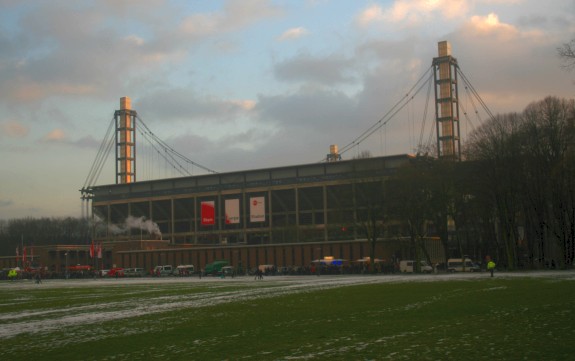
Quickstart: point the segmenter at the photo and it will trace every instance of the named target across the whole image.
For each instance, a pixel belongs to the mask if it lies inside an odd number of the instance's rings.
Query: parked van
[[[175,276],[191,276],[194,272],[194,266],[192,265],[179,265],[174,269],[173,274]]]
[[[416,262],[412,260],[404,260],[400,261],[400,272],[405,273],[412,273],[416,271],[415,266],[416,266]],[[421,272],[426,273],[430,273],[434,270],[433,269],[426,261],[420,261],[420,268]]]
[[[480,267],[476,264],[469,258],[454,258],[448,259],[447,268],[447,272],[480,272]]]
[[[153,277],[154,276],[167,276],[172,275],[173,269],[174,268],[170,265],[165,265],[161,266],[156,266],[154,269]]]

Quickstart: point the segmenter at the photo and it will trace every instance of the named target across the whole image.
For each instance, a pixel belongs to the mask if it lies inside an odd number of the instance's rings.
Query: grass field
[[[117,280],[47,281],[39,285],[26,281],[0,283],[0,360],[42,360],[478,360],[575,360],[575,272],[565,272],[526,274],[498,274],[493,279],[484,274],[415,276],[342,276],[270,277],[258,282],[249,277],[222,280],[218,278]]]

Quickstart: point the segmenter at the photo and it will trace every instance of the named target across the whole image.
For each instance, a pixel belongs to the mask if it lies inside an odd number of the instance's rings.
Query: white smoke
[[[144,216],[137,218],[138,217],[129,216],[125,221],[125,225],[126,229],[134,228],[146,231],[151,235],[156,235],[160,237],[162,235],[159,227],[156,223],[151,220],[147,220]]]
[[[146,219],[144,216],[140,217],[128,216],[130,217],[126,218],[123,224],[108,224],[108,231],[115,235],[128,233],[130,229],[138,229],[147,232],[148,234],[157,236],[161,240],[162,234],[159,227],[156,223],[151,220]]]
[[[124,220],[123,224],[108,224],[101,218],[95,214],[93,216],[92,224],[97,234],[105,234],[107,229],[109,233],[116,235],[128,233],[131,229],[137,229],[146,232],[151,235],[156,236],[156,239],[162,239],[162,234],[158,225],[144,216],[139,217],[129,216]]]

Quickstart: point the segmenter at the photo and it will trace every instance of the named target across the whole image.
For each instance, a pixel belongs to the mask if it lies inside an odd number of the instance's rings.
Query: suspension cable
[[[92,165],[85,181],[83,185],[82,190],[87,190],[93,186],[97,181],[113,145],[114,137],[113,128],[115,120],[113,117],[110,123],[103,139],[98,150],[96,157]]]
[[[432,84],[433,82],[432,81],[428,81],[428,87],[425,106],[424,111],[422,123],[419,140],[418,147],[421,148],[423,143],[422,144],[424,134],[424,130],[426,125],[428,108],[429,108],[429,102],[431,95]],[[425,144],[429,146],[429,143]]]
[[[150,138],[163,148],[165,151],[169,151],[171,153],[170,156],[173,160],[177,162],[172,156],[173,155],[179,158],[185,162],[196,166],[210,173],[218,173],[211,169],[191,160],[185,156],[175,150],[162,140],[153,133],[147,126],[141,118],[141,117],[137,116],[137,118],[148,134]]]
[[[495,118],[494,116],[483,100],[479,94],[465,75],[459,67],[458,69],[458,73],[464,81],[467,87],[468,86],[472,93],[476,98],[486,112],[490,118],[490,119],[494,120]]]
[[[365,140],[375,132],[385,125],[412,100],[414,99],[414,96],[418,94],[426,83],[426,82],[430,80],[433,74],[431,71],[432,67],[429,67],[424,73],[400,101],[399,101],[383,116],[374,124],[357,137],[350,143],[341,149],[340,154],[343,154],[351,149]],[[427,80],[423,81],[426,77],[427,75]],[[416,89],[412,95],[411,92]]]

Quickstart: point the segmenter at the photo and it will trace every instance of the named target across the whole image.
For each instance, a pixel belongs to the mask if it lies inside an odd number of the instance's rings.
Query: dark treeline
[[[22,246],[36,246],[66,244],[85,244],[89,243],[89,229],[88,222],[79,218],[67,217],[69,218],[28,218],[5,220],[0,220],[0,255],[6,256],[13,255],[17,247]]]
[[[387,202],[385,219],[393,219],[400,215],[412,240],[412,249],[426,252],[418,242],[425,236],[439,236],[448,252],[447,257],[471,256],[481,261],[488,255],[496,259],[499,265],[509,269],[526,268],[565,268],[573,266],[575,245],[575,101],[550,97],[531,104],[521,113],[499,115],[487,121],[472,133],[464,151],[466,161],[459,163],[420,157],[414,160],[414,167],[406,169],[386,183]]]
[[[514,113],[496,117],[474,132],[468,145],[467,156],[475,165],[473,189],[484,205],[476,213],[486,222],[491,220],[492,229],[488,230],[497,236],[493,241],[500,256],[510,268],[516,268],[523,259],[533,266],[556,266],[562,268],[573,265],[575,246],[575,101],[549,97],[531,104],[520,114]]]

